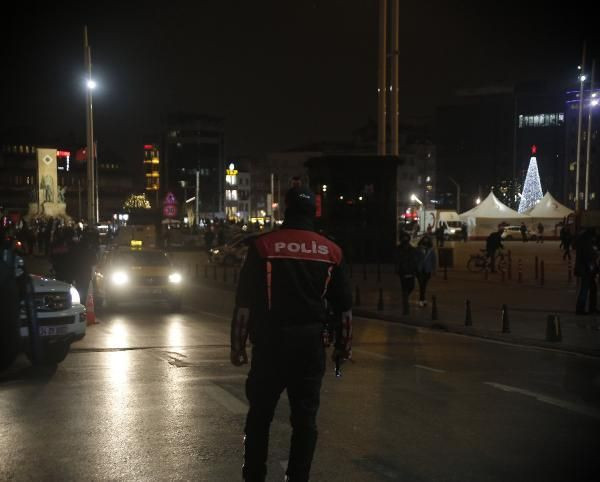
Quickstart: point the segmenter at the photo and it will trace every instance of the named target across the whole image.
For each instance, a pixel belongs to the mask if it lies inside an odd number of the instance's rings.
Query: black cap
[[[314,217],[316,212],[316,205],[315,196],[313,192],[306,188],[301,186],[295,186],[288,190],[285,197],[286,212],[286,216],[309,216]]]

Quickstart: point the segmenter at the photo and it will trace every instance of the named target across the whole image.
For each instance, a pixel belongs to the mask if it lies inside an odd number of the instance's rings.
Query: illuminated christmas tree
[[[543,198],[543,194],[538,169],[536,157],[536,147],[535,144],[532,148],[532,154],[524,183],[518,210],[520,214],[532,208]]]

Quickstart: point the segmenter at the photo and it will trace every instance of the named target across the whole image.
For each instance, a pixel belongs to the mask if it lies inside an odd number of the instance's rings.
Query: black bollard
[[[555,342],[562,341],[562,336],[560,324],[560,319],[558,314],[552,314],[547,316],[546,335],[546,341]]]
[[[537,280],[539,276],[539,263],[538,256],[535,256],[535,274],[534,272],[535,278],[533,279]]]
[[[544,261],[542,260],[540,264],[540,282],[541,286],[544,286],[545,278],[545,274]]]
[[[434,321],[438,320],[437,300],[435,295],[432,295],[432,312],[431,317],[433,322]]]
[[[520,258],[518,261],[518,283],[522,283],[522,262]]]
[[[510,327],[509,322],[508,309],[506,304],[502,304],[502,333],[510,333]]]
[[[360,297],[360,292],[359,287],[357,284],[355,291],[355,303],[354,301],[355,306],[360,306],[361,302]]]
[[[465,326],[472,326],[472,322],[471,303],[467,298],[466,303],[466,307],[465,322]]]
[[[383,298],[383,292],[382,288],[379,288],[379,296],[377,308],[378,311],[383,311],[384,307]]]

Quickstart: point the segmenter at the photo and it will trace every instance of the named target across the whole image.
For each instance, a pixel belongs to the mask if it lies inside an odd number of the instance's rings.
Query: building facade
[[[199,210],[201,218],[225,217],[224,201],[225,191],[225,145],[224,122],[223,118],[191,114],[171,114],[165,120],[165,131],[162,149],[164,161],[160,172],[162,199],[167,192],[172,192],[181,205],[196,194],[196,172],[198,172]]]

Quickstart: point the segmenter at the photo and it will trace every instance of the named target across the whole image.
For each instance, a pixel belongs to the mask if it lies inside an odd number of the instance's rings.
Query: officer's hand
[[[247,353],[245,348],[240,349],[242,350],[234,350],[232,349],[230,353],[230,360],[232,364],[233,365],[237,367],[241,366],[248,363],[248,358]]]

